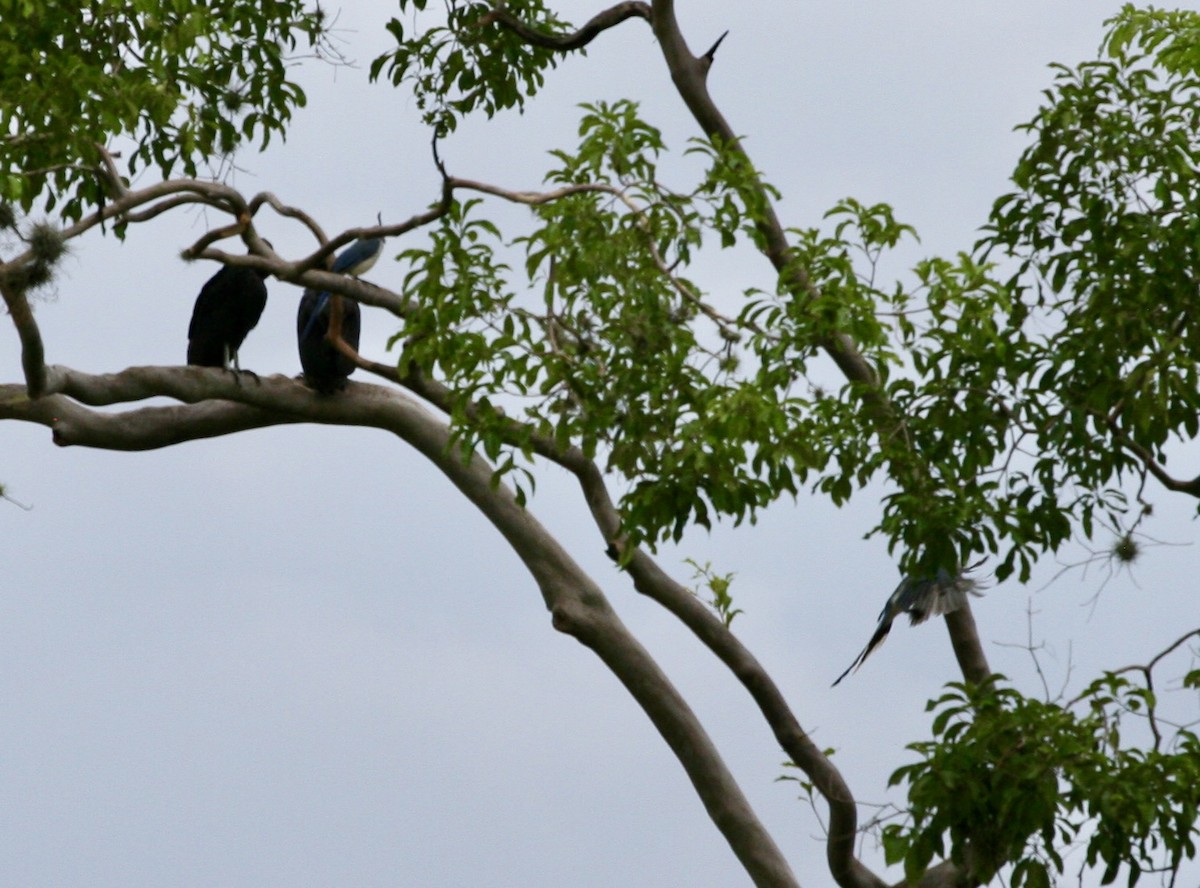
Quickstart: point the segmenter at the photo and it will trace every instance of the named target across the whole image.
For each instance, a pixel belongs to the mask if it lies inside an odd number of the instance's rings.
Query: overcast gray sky
[[[621,687],[584,648],[552,630],[536,588],[499,537],[428,464],[389,437],[373,431],[312,427],[275,428],[138,455],[54,448],[43,427],[0,424],[0,479],[32,512],[0,503],[0,871],[9,886],[202,886],[236,888],[344,886],[726,886],[749,884],[673,758]],[[782,192],[785,225],[810,227],[841,196],[891,203],[922,235],[905,260],[968,248],[1023,145],[1012,127],[1033,115],[1052,63],[1092,57],[1117,0],[970,2],[699,2],[678,4],[693,49],[702,49],[728,28],[709,85],[759,166]],[[808,496],[772,508],[755,527],[693,533],[661,560],[686,579],[685,556],[736,573],[737,630],[783,687],[802,723],[835,757],[862,802],[884,802],[887,774],[911,758],[902,745],[928,736],[924,702],[956,674],[943,625],[898,628],[857,674],[832,691],[829,685],[860,649],[898,575],[881,541],[861,539],[877,515],[878,493],[866,492],[841,511]],[[366,83],[366,63],[388,44],[381,28],[395,4],[362,0],[343,9],[339,23],[356,70],[310,66],[300,75],[310,97],[286,144],[240,158],[239,188],[271,191],[315,215],[328,231],[405,218],[437,198],[437,178],[413,102],[403,91]],[[1146,658],[1195,623],[1194,549],[1161,545],[1130,575],[1116,575],[1089,607],[1108,571],[1073,572],[1039,592],[1058,567],[1049,562],[1035,586],[995,585],[975,609],[994,666],[1034,693],[1040,687],[1024,652],[1029,608],[1052,685]],[[181,262],[177,252],[204,232],[205,218],[181,213],[132,230],[125,243],[93,236],[74,244],[53,300],[37,308],[49,360],[94,372],[183,361],[192,300],[214,267]],[[743,691],[679,625],[633,593],[609,562],[570,485],[552,473],[540,482],[533,509],[568,545],[691,701],[806,886],[829,884],[817,820],[780,776],[783,756]],[[578,102],[634,96],[674,148],[695,134],[643,23],[630,22],[563,65],[525,114],[467,124],[442,149],[452,173],[521,189],[538,187],[549,149],[574,144]],[[242,365],[263,372],[298,373],[293,322],[299,291],[272,280],[266,314],[241,351]],[[705,258],[697,275],[713,293],[769,282],[761,259]],[[1173,543],[1193,542],[1189,505],[1152,490],[1158,513],[1148,532]],[[311,248],[299,228],[265,216],[259,228],[285,256]],[[389,319],[365,310],[363,352],[385,361]],[[0,379],[20,379],[16,335],[0,330]],[[398,287],[397,265],[382,260],[369,278]],[[580,21],[600,7],[568,2],[564,14]]]

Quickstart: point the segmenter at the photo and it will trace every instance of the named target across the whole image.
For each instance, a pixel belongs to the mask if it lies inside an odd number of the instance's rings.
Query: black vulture
[[[267,299],[266,272],[240,267],[225,265],[206,282],[196,300],[188,331],[187,361],[189,365],[229,368],[230,364],[239,371],[238,351],[250,330],[256,326],[263,312]]]
[[[326,339],[334,300],[340,300],[343,307],[341,338],[357,352],[359,346],[361,327],[361,311],[357,302],[347,297],[333,296],[328,292],[306,289],[300,302],[297,318],[298,347],[305,380],[308,386],[323,394],[328,394],[345,389],[347,378],[355,368],[353,360],[341,353]]]

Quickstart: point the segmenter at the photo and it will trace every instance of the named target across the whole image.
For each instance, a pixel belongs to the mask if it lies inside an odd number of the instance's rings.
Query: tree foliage
[[[318,50],[325,22],[319,7],[309,12],[301,0],[232,0],[220,3],[166,3],[155,0],[64,2],[60,0],[3,0],[0,4],[0,77],[6,96],[0,108],[0,133],[5,139],[0,170],[0,200],[29,210],[35,206],[58,210],[63,219],[78,220],[86,209],[110,197],[95,172],[101,161],[100,148],[119,138],[129,139],[128,174],[153,166],[165,177],[177,170],[194,177],[204,163],[221,159],[245,142],[266,145],[274,135],[282,136],[293,111],[304,104],[304,92],[287,76],[287,56],[297,50]]]
[[[915,882],[935,858],[948,854],[987,882],[1002,866],[1012,867],[1008,882],[1014,888],[1048,886],[1065,872],[1064,854],[1082,844],[1087,867],[1100,867],[1101,884],[1111,884],[1124,869],[1129,886],[1137,883],[1143,873],[1176,871],[1182,861],[1195,857],[1196,814],[1200,809],[1200,740],[1193,731],[1179,727],[1166,740],[1156,731],[1151,748],[1130,743],[1121,721],[1153,714],[1157,705],[1153,689],[1117,673],[1107,673],[1087,688],[1073,707],[1026,697],[995,676],[981,685],[951,684],[951,690],[927,706],[938,711],[932,726],[933,739],[910,745],[921,760],[896,770],[891,782],[909,784],[910,821],[887,827],[883,837],[889,860],[903,863],[909,880]],[[1193,671],[1185,678],[1185,686],[1196,687],[1200,673]]]
[[[1013,418],[1038,456],[1035,470],[1046,488],[1079,490],[1069,514],[1090,531],[1095,505],[1118,514],[1126,505],[1117,485],[1124,478],[1153,472],[1169,486],[1195,493],[1193,483],[1170,480],[1165,468],[1170,441],[1191,441],[1199,430],[1196,361],[1200,340],[1189,319],[1195,300],[1199,196],[1193,172],[1200,155],[1196,106],[1198,78],[1180,63],[1180,47],[1162,31],[1164,22],[1182,23],[1130,11],[1114,23],[1106,44],[1110,57],[1071,69],[1060,66],[1044,106],[1025,128],[1034,138],[1012,177],[1017,190],[997,200],[984,248],[1017,258],[1019,272],[1009,284],[1015,298],[1009,326],[1020,333],[1020,355],[1013,365],[1025,390]],[[1048,330],[1038,337],[1023,331]]]
[[[393,18],[387,26],[397,45],[396,49],[376,58],[369,69],[372,80],[386,75],[395,87],[410,87],[426,122],[442,137],[456,130],[459,121],[478,110],[490,117],[505,109],[520,108],[537,93],[545,81],[546,72],[556,67],[560,54],[549,47],[532,44],[515,31],[490,29],[485,24],[496,15],[496,5],[484,2],[448,2],[443,23],[414,31],[398,18]],[[569,27],[540,0],[524,0],[520,3],[504,4],[508,12],[542,33],[561,34]],[[427,0],[400,0],[401,12],[426,12]]]
[[[140,449],[297,419],[386,427],[435,462],[508,539],[534,576],[556,626],[592,648],[631,691],[687,770],[701,798],[757,885],[795,883],[687,706],[611,613],[599,590],[524,507],[539,469],[549,461],[574,473],[605,545],[636,587],[678,616],[745,684],[788,757],[829,808],[828,861],[838,884],[876,888],[884,883],[857,858],[855,796],[826,753],[813,745],[770,677],[730,631],[736,609],[728,575],[694,565],[712,595],[709,609],[651,559],[656,545],[723,518],[748,522],[778,498],[813,493],[843,505],[870,483],[886,487],[876,526],[907,571],[955,570],[983,555],[997,558],[996,577],[1027,579],[1036,560],[1097,525],[1138,521],[1146,482],[1200,497],[1200,482],[1169,475],[1171,444],[1194,439],[1200,426],[1199,335],[1188,322],[1196,299],[1200,220],[1200,15],[1126,9],[1110,23],[1101,60],[1056,69],[1007,193],[997,201],[980,242],[952,257],[929,257],[896,282],[877,280],[885,253],[916,233],[887,206],[846,198],[809,225],[786,227],[776,216],[777,191],[760,173],[704,87],[718,47],[698,57],[688,50],[669,2],[616,4],[576,30],[540,0],[447,3],[440,14],[407,0],[388,28],[396,47],[373,61],[370,76],[412,93],[436,139],[448,138],[467,115],[523,108],[563,57],[630,19],[648,22],[700,134],[679,151],[630,99],[582,105],[577,144],[553,149],[543,192],[527,193],[444,174],[441,200],[404,222],[328,236],[300,210],[196,177],[202,166],[242,145],[266,145],[305,101],[284,62],[296,49],[324,52],[324,15],[297,2],[87,4],[78,28],[61,28],[67,12],[15,0],[0,3],[0,85],[5,93],[0,200],[56,213],[63,227],[26,226],[0,272],[0,287],[22,341],[26,384],[3,387],[0,417],[46,423],[58,443]],[[1193,854],[1200,750],[1191,731],[1160,734],[1153,688],[1109,672],[1068,705],[1029,698],[991,674],[968,611],[947,618],[964,679],[934,703],[933,738],[910,747],[920,758],[893,776],[909,790],[904,820],[883,832],[885,852],[912,884],[1048,886],[1064,871],[1064,849],[1078,842],[1104,881],[1175,869]],[[358,361],[391,385],[358,384],[324,401],[281,376],[243,387],[215,372],[139,367],[106,378],[42,364],[40,336],[24,292],[46,281],[66,239],[111,221],[117,229],[191,202],[231,216],[189,251],[351,297],[395,316],[395,365]],[[399,256],[403,283],[396,293],[328,273],[323,259],[356,236],[414,233]],[[709,292],[692,271],[700,250],[758,250],[776,284],[735,294]],[[317,242],[311,255],[287,261],[256,236],[254,215],[265,207],[307,223]],[[155,394],[184,402],[175,412],[100,413],[90,406],[136,401]],[[529,206],[526,225],[501,228],[496,202]],[[1121,736],[1122,717],[1149,716],[1151,739]],[[240,234],[253,254],[233,257],[212,244]],[[128,183],[148,167],[167,181],[139,190]],[[441,412],[437,422],[411,407],[414,394]]]

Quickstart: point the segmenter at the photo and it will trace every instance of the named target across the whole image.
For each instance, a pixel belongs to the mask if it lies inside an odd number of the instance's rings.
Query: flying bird
[[[238,351],[250,330],[256,326],[263,312],[267,299],[266,272],[248,268],[225,265],[203,285],[195,302],[188,332],[187,364],[198,366],[218,367],[240,371]]]
[[[962,572],[955,576],[940,567],[934,578],[922,578],[904,577],[889,598],[879,617],[876,630],[864,649],[845,671],[834,681],[833,686],[837,686],[847,675],[859,668],[872,651],[886,639],[895,618],[902,613],[908,613],[912,625],[920,624],[929,617],[947,614],[962,608],[968,600],[968,594],[979,596],[980,585]]]
[[[307,289],[302,296],[297,317],[297,329],[299,353],[306,383],[320,393],[329,394],[345,389],[348,377],[356,367],[352,359],[338,351],[327,338],[335,298],[343,307],[341,338],[356,351],[359,345],[361,326],[361,312],[357,302],[344,296],[332,296],[329,292]]]

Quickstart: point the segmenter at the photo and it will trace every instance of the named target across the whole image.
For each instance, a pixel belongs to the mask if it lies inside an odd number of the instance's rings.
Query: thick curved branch
[[[51,429],[53,442],[59,446],[79,446],[118,451],[142,451],[164,448],[188,441],[227,435],[235,432],[301,421],[300,418],[226,401],[214,401],[188,406],[153,407],[124,413],[92,411],[67,395],[57,394],[31,400],[16,386],[0,386],[0,418],[38,423]]]
[[[750,693],[784,752],[810,779],[828,803],[830,812],[827,853],[830,870],[840,885],[855,888],[882,888],[886,884],[855,857],[854,844],[858,832],[857,809],[852,793],[836,767],[803,730],[779,688],[761,664],[720,619],[707,608],[688,589],[669,576],[642,548],[629,547],[620,529],[620,518],[598,466],[577,447],[562,447],[550,437],[534,434],[526,439],[518,422],[510,419],[511,427],[505,438],[514,444],[527,439],[535,453],[573,473],[579,481],[586,503],[611,554],[629,573],[636,589],[675,615],[724,663]],[[362,368],[407,387],[447,415],[453,410],[453,392],[415,371],[404,373],[394,366],[383,365],[364,359],[339,337],[330,337],[336,348]],[[467,416],[473,415],[472,405],[467,406]]]
[[[736,676],[758,706],[783,751],[806,774],[829,804],[830,814],[827,853],[830,869],[840,885],[856,888],[882,888],[886,884],[854,857],[854,844],[858,831],[856,806],[852,793],[836,767],[803,730],[778,686],[756,658],[715,614],[705,607],[690,590],[670,577],[643,549],[629,546],[620,530],[620,517],[598,466],[577,447],[562,447],[550,437],[535,434],[527,438],[520,434],[520,424],[513,419],[506,437],[513,445],[526,439],[535,453],[575,474],[598,529],[614,559],[625,566],[639,592],[660,604],[687,626]],[[454,406],[451,390],[415,372],[402,373],[396,368],[365,361],[339,338],[334,344],[361,367],[405,386],[448,415]],[[467,407],[467,416],[474,414],[471,406]]]
[[[47,373],[56,394],[31,401],[20,386],[0,386],[0,418],[37,422],[53,429],[56,442],[128,450],[145,449],[272,424],[303,421],[379,428],[398,436],[428,458],[499,530],[535,578],[556,629],[578,639],[602,660],[637,701],[681,763],[711,817],[757,886],[795,887],[797,883],[780,851],[762,826],[693,712],[650,656],[615,615],[599,587],[496,477],[494,469],[476,454],[463,458],[461,448],[453,446],[449,428],[402,392],[376,385],[353,382],[338,396],[323,396],[284,376],[263,377],[252,383],[215,368],[143,367],[96,377],[63,367],[51,367]],[[161,395],[186,402],[184,406],[143,408],[117,414],[92,411],[82,404],[114,404]]]
[[[618,25],[628,19],[637,17],[649,21],[652,15],[650,4],[643,2],[634,2],[621,2],[599,13],[572,34],[552,34],[530,27],[506,11],[504,2],[497,2],[492,10],[477,21],[476,27],[483,27],[493,24],[498,24],[516,34],[523,40],[531,45],[558,51],[572,51],[584,47],[602,32]]]
[[[45,389],[46,378],[44,362],[44,346],[40,333],[24,290],[6,279],[5,269],[0,266],[0,292],[18,334],[22,348],[21,361],[29,396],[38,397]]]
[[[666,608],[690,629],[737,677],[759,708],[779,744],[794,764],[801,768],[828,803],[830,814],[827,847],[829,869],[839,885],[856,888],[881,888],[886,884],[856,858],[853,845],[857,836],[857,809],[852,793],[836,767],[803,730],[779,688],[761,664],[724,623],[688,589],[673,579],[643,549],[629,547],[620,531],[620,518],[598,467],[579,452],[573,452],[565,465],[577,475],[592,514],[615,559],[626,565],[637,590]]]

